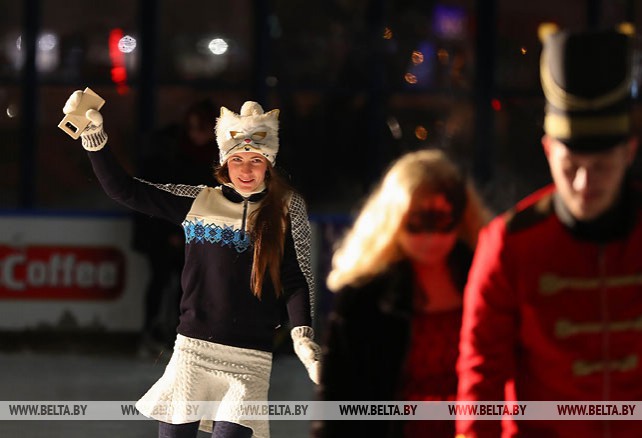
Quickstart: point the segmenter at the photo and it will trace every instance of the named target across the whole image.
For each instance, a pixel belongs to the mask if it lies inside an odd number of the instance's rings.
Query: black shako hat
[[[555,24],[545,23],[539,27],[539,37],[543,45],[540,62],[540,78],[546,100],[544,132],[563,143],[570,149],[577,152],[595,152],[608,149],[624,141],[631,134],[631,38],[632,26],[620,26],[620,30],[603,30],[581,31],[559,30]]]

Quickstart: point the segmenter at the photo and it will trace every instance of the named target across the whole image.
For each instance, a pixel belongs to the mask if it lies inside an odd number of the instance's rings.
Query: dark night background
[[[537,70],[540,47],[536,29],[541,21],[553,21],[565,27],[608,27],[624,21],[640,23],[642,6],[634,0],[513,1],[509,0],[435,0],[307,1],[286,0],[184,1],[118,0],[106,2],[32,0],[3,2],[0,23],[0,107],[0,207],[3,211],[20,210],[73,211],[119,210],[118,206],[106,199],[91,176],[87,160],[56,127],[65,100],[73,90],[90,86],[108,101],[103,111],[112,146],[134,174],[152,132],[179,120],[186,107],[197,99],[208,98],[237,111],[244,100],[258,100],[266,109],[281,108],[281,150],[278,161],[307,198],[312,215],[349,214],[391,160],[407,150],[433,146],[449,150],[474,179],[493,208],[499,211],[549,179],[539,143],[543,103]],[[217,37],[227,44],[227,52],[214,56],[207,43]],[[118,35],[131,38],[128,53],[117,50]]]
[[[130,222],[135,217],[101,192],[82,147],[57,128],[66,98],[75,90],[89,86],[107,101],[102,111],[111,147],[129,172],[140,175],[150,154],[165,147],[158,134],[179,123],[190,103],[206,98],[238,112],[243,101],[256,100],[267,110],[280,108],[280,150],[277,161],[306,199],[314,232],[313,259],[317,282],[317,328],[322,332],[323,318],[332,301],[323,284],[333,244],[391,160],[405,152],[422,148],[444,148],[470,176],[494,213],[503,210],[550,179],[541,144],[544,99],[540,88],[538,24],[550,20],[565,28],[610,28],[627,21],[642,29],[642,2],[633,0],[97,0],[0,0],[0,350],[0,392],[5,400],[134,400],[160,373],[168,356],[142,363],[131,348],[141,307],[119,328],[119,312],[111,315],[111,330],[100,318],[88,325],[82,325],[84,304],[58,298],[25,300],[4,288],[2,257],[48,241],[79,243],[74,228],[59,228],[31,243],[28,225],[40,219]],[[141,436],[143,428],[154,436],[155,425],[146,424],[137,432],[124,422],[101,424],[0,421],[0,436]],[[285,400],[310,397],[310,384],[301,365],[295,360],[275,363],[274,398]],[[635,130],[640,131],[640,40],[637,36],[634,64]],[[274,424],[273,436],[300,436],[301,422],[291,422],[298,432]],[[139,286],[128,295],[139,301],[146,278],[140,270]],[[303,392],[291,393],[294,380]],[[50,316],[49,305],[63,316]]]

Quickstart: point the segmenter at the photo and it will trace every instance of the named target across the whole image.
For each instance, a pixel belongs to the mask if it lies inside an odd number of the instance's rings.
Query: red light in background
[[[115,85],[118,93],[122,95],[127,93],[129,89],[127,82],[127,73],[126,71],[124,53],[119,48],[119,43],[123,36],[123,31],[119,28],[115,28],[110,31],[108,44],[109,48],[109,54],[112,66],[111,71],[111,78]]]
[[[111,71],[111,75],[112,79],[115,83],[120,84],[126,82],[127,75],[126,73],[126,69],[123,67],[112,67]]]
[[[496,99],[492,99],[491,104],[492,107],[494,111],[499,111],[503,108],[502,107],[500,100]]]

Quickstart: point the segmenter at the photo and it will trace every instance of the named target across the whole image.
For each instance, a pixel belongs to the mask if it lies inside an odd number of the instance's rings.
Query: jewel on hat
[[[261,105],[253,101],[247,101],[242,106],[239,115],[222,106],[220,116],[217,120],[215,131],[219,150],[219,160],[222,165],[232,155],[238,153],[258,153],[264,156],[273,166],[279,149],[279,140],[278,135],[279,123],[278,118],[280,110],[274,109],[265,114]]]

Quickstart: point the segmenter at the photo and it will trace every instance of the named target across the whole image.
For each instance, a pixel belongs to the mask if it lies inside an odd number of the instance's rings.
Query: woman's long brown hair
[[[284,250],[285,234],[287,230],[287,204],[293,189],[286,179],[269,164],[265,179],[267,193],[260,205],[248,218],[248,223],[254,247],[254,254],[250,286],[254,295],[261,298],[265,275],[268,270],[277,298],[281,295],[282,285],[280,275],[281,263]],[[227,164],[216,167],[214,175],[219,182],[224,184],[230,182]]]

